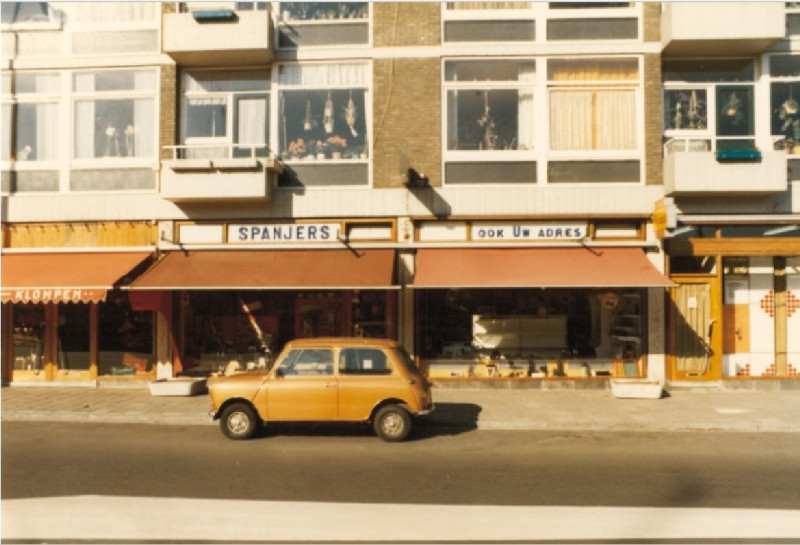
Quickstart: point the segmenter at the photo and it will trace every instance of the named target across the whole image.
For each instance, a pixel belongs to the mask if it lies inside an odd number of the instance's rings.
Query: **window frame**
[[[272,97],[273,97],[271,75],[269,69],[249,70],[187,69],[181,73],[179,141],[187,152],[193,148],[207,148],[214,150],[220,147],[226,148],[225,157],[232,156],[238,147],[239,101],[243,99],[263,98],[265,102],[264,134],[267,142],[257,143],[248,143],[243,147],[260,148],[262,144],[267,150],[271,149]],[[214,100],[225,101],[225,134],[218,136],[188,136],[189,104],[193,100]],[[203,81],[202,75],[213,76],[231,75],[230,81],[253,82],[253,88],[216,90],[190,89],[189,81],[193,79],[199,82]],[[238,76],[254,76],[235,78]],[[205,81],[209,81],[208,76]]]

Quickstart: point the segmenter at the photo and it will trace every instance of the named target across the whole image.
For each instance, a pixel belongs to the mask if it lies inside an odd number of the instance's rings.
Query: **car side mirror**
[[[276,378],[282,378],[286,375],[285,374],[283,370],[284,369],[278,368],[275,373]]]

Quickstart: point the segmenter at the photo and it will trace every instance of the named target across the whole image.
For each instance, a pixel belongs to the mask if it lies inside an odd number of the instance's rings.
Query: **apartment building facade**
[[[163,375],[204,375],[231,366],[260,367],[290,338],[325,335],[396,337],[439,380],[603,381],[612,376],[641,376],[674,381],[713,381],[745,375],[791,377],[800,364],[798,292],[800,202],[794,188],[800,128],[792,102],[800,77],[793,35],[797,14],[791,4],[753,4],[747,27],[725,20],[726,4],[476,2],[338,3],[4,3],[3,7],[3,254],[3,378],[15,382],[152,380]]]

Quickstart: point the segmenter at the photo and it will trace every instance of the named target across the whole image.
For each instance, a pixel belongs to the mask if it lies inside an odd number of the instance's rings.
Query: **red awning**
[[[112,289],[120,279],[150,256],[151,252],[70,252],[68,253],[26,253],[2,255],[2,277],[0,281],[2,285],[2,302],[28,303],[97,302],[105,300],[107,290]]]
[[[396,288],[394,281],[394,250],[267,250],[216,250],[208,251],[171,252],[138,278],[130,287],[136,290],[180,289],[191,290],[226,289],[381,289]]]
[[[655,268],[641,249],[637,248],[602,247],[582,248],[512,248],[420,249],[417,254],[415,275],[413,287],[422,288],[460,288],[529,287],[564,288],[617,287],[669,287],[675,285]]]

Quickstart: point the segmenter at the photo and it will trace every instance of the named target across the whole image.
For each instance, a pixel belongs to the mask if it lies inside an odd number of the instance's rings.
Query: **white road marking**
[[[650,539],[689,540],[712,539],[800,539],[800,510],[780,510],[700,508],[485,506],[257,501],[140,497],[89,496],[61,497],[2,500],[2,540],[117,540],[250,541],[369,541],[528,541]]]

